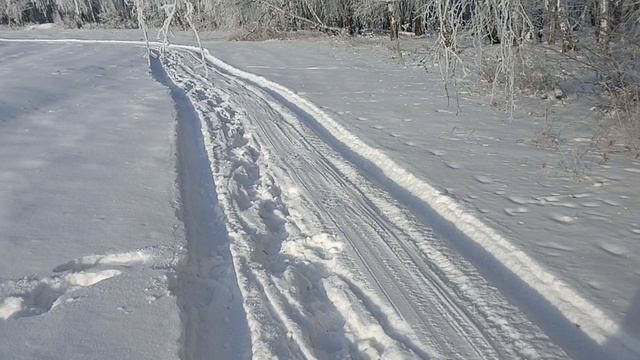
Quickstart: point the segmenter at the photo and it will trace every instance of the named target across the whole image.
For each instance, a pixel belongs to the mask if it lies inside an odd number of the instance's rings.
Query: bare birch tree
[[[610,23],[610,10],[611,0],[599,0],[599,13],[600,17],[599,22],[599,31],[598,42],[600,46],[603,51],[609,51],[609,39],[610,35],[609,33],[611,24]]]

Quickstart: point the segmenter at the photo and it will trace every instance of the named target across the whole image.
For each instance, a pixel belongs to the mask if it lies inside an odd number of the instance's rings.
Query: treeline
[[[573,41],[572,33],[584,27],[591,27],[599,34],[604,32],[603,36],[636,31],[640,25],[640,0],[177,0],[192,3],[194,10],[194,22],[199,29],[269,29],[277,31],[286,31],[312,28],[333,33],[389,32],[393,38],[399,31],[412,32],[419,36],[429,31],[441,32],[447,42],[452,42],[451,37],[462,28],[474,27],[492,42],[501,41],[505,38],[517,38],[544,39],[554,42],[558,36],[570,46]],[[136,27],[136,6],[142,6],[147,25],[160,26],[165,16],[164,5],[174,4],[175,0],[0,0],[0,24],[21,25],[28,23],[63,22],[70,26],[80,27],[88,23],[99,23],[114,27]]]

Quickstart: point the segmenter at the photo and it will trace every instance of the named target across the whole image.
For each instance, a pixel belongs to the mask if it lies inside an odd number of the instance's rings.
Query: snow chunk
[[[75,286],[86,287],[94,285],[102,281],[113,277],[121,274],[121,271],[112,269],[108,270],[104,270],[99,272],[85,272],[75,273],[69,274],[64,278],[67,284],[71,286]]]
[[[86,256],[70,261],[55,268],[53,272],[74,271],[82,271],[99,265],[116,266],[127,266],[146,263],[152,259],[151,255],[143,251],[135,251],[130,252],[102,255],[94,255]]]
[[[24,310],[24,300],[19,297],[6,297],[0,304],[0,319],[6,320],[15,314],[23,310]]]

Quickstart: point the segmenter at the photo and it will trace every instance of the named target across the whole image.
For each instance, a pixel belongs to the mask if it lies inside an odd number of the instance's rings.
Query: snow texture
[[[490,131],[467,131],[469,116],[460,117],[441,106],[434,89],[402,77],[413,71],[361,57],[360,54],[327,50],[326,44],[298,42],[296,45],[309,52],[299,56],[282,56],[295,51],[288,44],[232,45],[215,41],[211,48],[264,76],[244,71],[194,46],[176,45],[163,57],[152,60],[151,74],[157,83],[141,76],[140,66],[113,65],[113,71],[137,71],[139,87],[126,87],[147,99],[174,104],[177,124],[173,139],[167,136],[168,120],[165,114],[164,129],[148,123],[152,110],[126,111],[139,122],[136,133],[144,139],[130,141],[132,122],[119,123],[126,131],[118,137],[94,140],[90,143],[115,146],[116,153],[89,154],[80,136],[103,135],[115,125],[101,121],[91,124],[91,132],[79,132],[79,121],[65,122],[63,114],[50,115],[71,147],[64,155],[79,153],[82,161],[64,162],[38,174],[42,179],[59,179],[37,184],[18,180],[17,175],[46,165],[41,154],[56,152],[57,142],[36,142],[46,136],[41,114],[31,118],[18,105],[6,105],[8,117],[0,126],[8,127],[0,153],[21,169],[1,173],[12,189],[25,186],[19,197],[6,191],[0,194],[9,200],[0,217],[11,231],[6,241],[11,259],[33,259],[27,253],[39,254],[42,260],[17,263],[19,260],[2,261],[1,274],[13,277],[1,285],[0,315],[6,354],[15,354],[15,338],[33,328],[18,321],[31,316],[60,329],[64,324],[53,315],[65,314],[73,294],[110,284],[109,298],[138,284],[153,281],[170,298],[152,291],[149,306],[162,300],[163,311],[176,314],[179,307],[181,325],[173,317],[164,338],[144,334],[142,344],[180,344],[172,351],[183,358],[197,359],[219,353],[223,358],[635,358],[640,354],[640,340],[632,324],[637,259],[624,254],[637,250],[628,240],[638,235],[632,222],[629,233],[615,241],[607,241],[601,230],[585,240],[570,228],[584,226],[598,216],[611,219],[609,211],[595,214],[605,204],[614,210],[629,198],[612,199],[616,191],[576,191],[563,178],[546,178],[549,195],[536,196],[542,187],[526,181],[529,168],[506,156],[506,142],[519,130],[501,129],[488,110],[475,106],[481,124],[489,124]],[[129,250],[116,240],[63,241],[62,244],[38,246],[24,238],[39,239],[22,225],[55,235],[56,223],[73,224],[72,236],[84,236],[92,224],[81,218],[86,202],[97,206],[122,199],[114,214],[130,213],[133,220],[151,208],[162,215],[145,221],[145,227],[132,232],[137,250]],[[100,74],[97,64],[118,64],[123,52],[140,49],[141,41],[62,39],[0,40],[0,51],[9,51],[4,69],[34,77],[19,67],[29,66],[23,59],[38,56],[40,47],[76,54],[83,46],[103,53],[86,57],[91,64],[73,73],[75,89],[82,86],[82,76]],[[66,189],[77,201],[65,206],[72,219],[10,222],[25,196],[41,196],[30,210],[38,215],[57,202],[46,188],[74,180],[81,191]],[[110,83],[124,80],[114,74],[96,82],[106,84],[81,95],[52,91],[96,112],[105,104],[96,102],[99,92],[123,88]],[[113,174],[118,162],[127,159],[120,171],[134,171],[119,184],[113,177],[84,178],[93,174],[90,170],[74,172],[76,166],[96,159],[110,160],[99,170]],[[552,256],[556,251],[586,254],[597,263],[592,271]],[[625,296],[626,312],[602,299],[595,290],[611,288]],[[609,259],[616,259],[612,269],[629,266],[635,276],[604,286],[598,279],[612,280],[618,275],[606,267]],[[414,86],[421,91],[407,93],[427,98],[412,99],[384,89]],[[525,158],[540,159],[540,150],[514,142]],[[129,343],[137,334],[133,325],[127,333],[128,339],[109,333],[107,342]],[[623,166],[625,176],[615,180],[626,185],[636,173],[636,163]],[[61,359],[79,355],[50,338]],[[146,194],[134,185],[157,181],[150,189],[155,191],[134,202],[135,195]],[[132,318],[150,308],[117,308]],[[167,320],[160,308],[145,320],[155,322]],[[443,129],[435,120],[456,122],[451,131],[433,131]],[[143,239],[147,226],[157,227],[153,241]],[[54,275],[19,279],[26,273],[46,273],[53,268]],[[108,118],[108,111],[81,119],[83,122]],[[125,104],[134,95],[122,93],[115,100]],[[116,222],[103,229],[105,235],[118,230]],[[54,61],[39,70],[55,74]],[[7,92],[21,88],[12,83],[2,84]],[[177,160],[162,146],[175,146]],[[512,226],[528,219],[525,231]],[[418,115],[428,109],[432,118],[418,119]],[[58,261],[57,253],[77,259]],[[257,66],[254,50],[264,55]],[[459,144],[474,152],[469,159]],[[43,82],[52,87],[60,85],[53,79]],[[111,191],[82,187],[107,186]],[[153,358],[171,357],[171,351]],[[133,146],[148,146],[148,153]],[[393,78],[380,69],[391,69]],[[45,95],[36,104],[47,104]]]

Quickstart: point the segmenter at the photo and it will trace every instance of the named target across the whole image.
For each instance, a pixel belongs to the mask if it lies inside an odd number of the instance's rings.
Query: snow
[[[200,122],[193,107],[181,89],[176,87],[167,76],[158,60],[153,60],[151,69],[153,77],[169,89],[175,106],[177,124],[176,141],[178,180],[181,197],[178,215],[184,221],[187,241],[186,248],[187,252],[177,269],[177,275],[175,289],[182,325],[180,357],[188,359],[203,359],[215,354],[223,358],[249,358],[250,338],[245,311],[242,305],[242,297],[235,274],[229,248],[230,237],[218,205],[218,197],[215,190],[208,158],[204,150],[205,138],[200,130]]]
[[[486,106],[482,96],[463,91],[461,113],[449,106],[435,74],[386,60],[385,48],[319,39],[257,43],[226,42],[204,35],[208,70],[203,69],[197,47],[177,46],[147,71],[139,41],[135,32],[41,32],[19,36],[88,39],[54,43],[0,42],[3,58],[2,111],[0,156],[10,160],[0,176],[0,227],[9,230],[0,239],[6,251],[0,258],[0,332],[4,356],[16,357],[18,338],[41,338],[44,345],[32,345],[22,357],[34,357],[48,347],[57,358],[86,357],[90,350],[116,344],[138,358],[205,358],[214,352],[222,357],[292,358],[608,358],[634,359],[640,352],[637,318],[639,268],[637,184],[638,160],[613,154],[606,164],[579,149],[585,142],[579,128],[564,129],[570,140],[555,152],[540,148],[535,136],[539,125],[522,114],[536,112],[526,105],[510,119]],[[548,100],[555,117],[570,116],[581,104]],[[62,329],[75,335],[71,344],[33,327]],[[89,325],[78,321],[92,313]]]
[[[79,271],[101,265],[106,265],[115,266],[143,264],[148,262],[153,259],[151,255],[142,251],[132,251],[134,252],[119,253],[103,255],[94,255],[86,256],[70,261],[55,268],[53,272],[62,272],[68,270]]]
[[[304,111],[337,141],[346,148],[342,155],[356,162],[361,162],[361,168],[373,165],[382,173],[381,182],[389,181],[416,197],[432,208],[446,221],[451,223],[466,236],[480,246],[510,271],[550,302],[570,321],[579,325],[586,334],[601,345],[615,336],[636,351],[640,351],[640,343],[620,330],[617,324],[597,307],[574,290],[566,283],[539,265],[536,261],[513,245],[511,241],[486,225],[450,197],[443,194],[399,165],[384,153],[366,144],[314,105],[286,88],[263,78],[236,69],[210,56],[208,59],[221,68],[231,73],[277,94]],[[575,222],[577,218],[564,215],[554,215],[552,219],[560,223],[567,224]]]
[[[254,338],[254,354],[269,348],[260,356],[275,356],[283,351],[291,357],[299,350],[303,356],[342,357],[345,350],[331,339],[329,349],[313,344],[327,344],[325,337],[335,331],[317,332],[315,322],[300,328],[298,312],[287,309],[298,308],[308,317],[317,318],[315,309],[327,307],[324,297],[335,292],[329,288],[330,282],[318,283],[317,274],[310,277],[308,267],[323,269],[323,262],[298,264],[295,258],[282,262],[277,252],[278,243],[296,242],[309,237],[298,232],[309,227],[295,221],[297,217],[282,218],[291,211],[305,213],[303,217],[319,226],[333,228],[339,239],[349,245],[348,255],[330,271],[342,275],[340,280],[349,282],[353,298],[368,305],[360,319],[371,319],[368,328],[381,326],[387,335],[414,353],[403,356],[426,356],[467,358],[543,354],[548,357],[561,357],[561,351],[553,346],[539,330],[468,269],[452,278],[452,265],[429,242],[438,242],[431,230],[418,227],[367,180],[324,142],[328,138],[321,132],[321,138],[311,132],[317,119],[300,110],[301,102],[296,99],[294,105],[273,94],[273,88],[257,87],[253,81],[243,82],[244,74],[237,76],[238,71],[214,58],[208,56],[216,71],[212,85],[188,68],[197,68],[197,62],[185,67],[180,60],[172,59],[167,63],[176,85],[186,89],[203,122],[203,132],[212,134],[212,143],[205,142],[213,167],[212,171],[229,227],[239,229],[232,235],[231,250],[235,259],[250,259],[249,263],[237,262],[236,269],[245,298],[261,297],[251,289],[264,289],[265,297],[245,304],[250,323],[258,323],[250,318],[276,318],[275,327],[282,327],[281,333],[289,334],[298,347],[280,350],[283,340],[266,336],[265,321],[259,322],[259,339]],[[280,182],[288,183],[293,180],[305,188],[304,193],[295,191],[305,205],[297,209],[290,200],[280,198]],[[468,314],[463,303],[473,290],[498,308],[483,306],[482,314]],[[412,253],[420,249],[430,258],[440,257],[442,274],[432,273],[424,259]],[[507,344],[495,338],[517,334],[523,343]],[[336,314],[331,317],[351,319],[352,313],[340,314],[345,307],[334,303]],[[396,346],[379,347],[379,356],[393,356]],[[443,283],[453,281],[463,295]],[[483,335],[486,326],[495,327],[491,336]],[[304,274],[302,284],[297,276],[290,278],[290,272]],[[380,344],[389,343],[382,335],[375,340]],[[254,129],[256,135],[248,137],[245,129]],[[508,316],[515,324],[497,320]],[[363,289],[373,286],[377,294]],[[476,321],[487,324],[478,329]],[[454,268],[467,266],[458,262]],[[431,282],[442,282],[436,288]],[[347,342],[359,342],[346,337]],[[310,274],[327,272],[315,270]],[[400,279],[396,284],[391,276]],[[309,292],[316,294],[307,299]]]
[[[173,359],[178,351],[181,324],[175,296],[171,295],[169,280],[175,277],[173,266],[184,243],[181,221],[176,218],[175,173],[175,126],[171,100],[166,89],[149,77],[142,50],[134,47],[81,44],[2,44],[0,49],[0,235],[0,318],[0,358],[5,359],[105,359],[110,358]]]
[[[640,163],[632,158],[620,156],[601,166],[594,159],[585,159],[592,171],[579,182],[562,166],[570,161],[580,166],[571,153],[553,153],[533,147],[528,140],[535,136],[536,128],[523,116],[508,122],[505,114],[484,107],[480,96],[463,96],[462,116],[455,116],[455,108],[446,111],[446,99],[435,75],[418,68],[406,67],[384,60],[385,50],[372,46],[346,46],[336,42],[298,41],[260,44],[216,42],[208,45],[220,59],[284,85],[319,106],[350,133],[383,152],[400,166],[454,198],[478,219],[504,234],[512,245],[494,252],[531,284],[539,283],[539,292],[550,291],[547,283],[560,280],[556,290],[563,294],[549,294],[544,298],[556,302],[556,306],[582,307],[572,319],[584,329],[584,315],[595,328],[591,334],[599,343],[616,334],[619,324],[627,324],[626,313],[632,313],[637,300],[639,272],[637,237],[631,230],[636,227],[640,212],[632,194],[637,193],[637,180],[627,169],[638,169]],[[298,69],[329,62],[339,70],[308,72]],[[624,250],[624,257],[600,250],[603,242]],[[564,116],[581,106],[551,103]],[[513,250],[526,256],[513,264]],[[544,200],[554,194],[564,200],[555,202]],[[632,343],[637,344],[637,334],[628,330]],[[551,244],[561,244],[565,250],[550,250]],[[605,288],[586,285],[595,279]],[[398,176],[398,180],[410,187],[406,177]],[[476,225],[466,224],[472,233]],[[532,262],[541,266],[532,271]],[[566,200],[579,199],[578,205]],[[440,206],[449,207],[447,199]],[[512,202],[523,206],[514,208]]]
[[[20,297],[16,297],[10,296],[5,298],[0,306],[0,319],[6,320],[24,309],[24,300]]]

